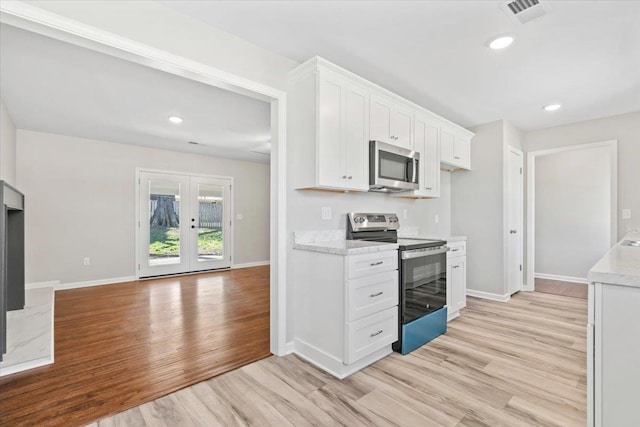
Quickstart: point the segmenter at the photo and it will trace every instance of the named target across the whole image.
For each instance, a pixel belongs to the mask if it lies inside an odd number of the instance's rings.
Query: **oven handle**
[[[445,253],[451,249],[446,246],[442,246],[444,247],[439,247],[432,250],[423,251],[421,250],[407,251],[403,251],[401,257],[402,260],[412,259],[422,257],[426,257]]]

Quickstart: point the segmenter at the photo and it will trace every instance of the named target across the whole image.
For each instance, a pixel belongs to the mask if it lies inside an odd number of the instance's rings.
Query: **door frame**
[[[519,228],[521,232],[521,259],[523,270],[520,275],[522,283],[520,285],[520,291],[525,290],[524,276],[525,258],[524,215],[525,210],[524,203],[525,198],[524,189],[524,167],[525,159],[523,151],[513,146],[507,145],[503,165],[503,172],[505,175],[503,181],[503,261],[504,259],[503,273],[506,283],[504,295],[512,296],[508,281],[509,273],[508,266],[509,253],[508,255],[509,239],[508,221],[509,209],[509,157],[510,153],[518,154],[522,160],[522,164],[523,172],[519,181],[520,185],[521,201],[521,212],[519,224]]]
[[[607,140],[599,142],[579,144],[527,152],[527,157],[526,174],[527,186],[526,199],[527,203],[526,208],[526,257],[525,261],[526,277],[526,282],[523,290],[530,291],[535,291],[535,162],[537,157],[563,152],[574,151],[602,147],[608,147],[610,155],[610,172],[611,176],[610,203],[610,246],[616,245],[618,239],[617,235],[618,231],[617,204],[618,194],[618,169],[617,140]]]
[[[179,175],[189,177],[196,177],[210,179],[222,179],[230,181],[231,188],[230,195],[230,200],[226,202],[228,206],[231,223],[229,227],[229,231],[228,235],[230,240],[228,244],[231,258],[230,268],[233,269],[233,261],[235,257],[233,253],[234,245],[234,204],[233,195],[234,177],[218,175],[196,174],[185,172],[156,169],[140,167],[136,167],[135,172],[135,242],[135,274],[136,280],[141,280],[140,267],[142,261],[141,256],[141,246],[140,225],[142,212],[140,210],[140,173],[152,173],[174,175]],[[177,273],[178,274],[196,274],[204,271],[193,271],[195,272]],[[145,276],[142,280],[157,277],[153,276],[149,277]]]
[[[51,12],[26,3],[17,1],[0,3],[0,22],[32,32],[180,76],[186,78],[271,103],[271,133],[272,151],[270,163],[270,266],[270,349],[273,354],[282,355],[292,352],[293,348],[286,342],[286,293],[287,244],[286,225],[286,106],[287,96],[286,91],[278,89],[187,58]]]

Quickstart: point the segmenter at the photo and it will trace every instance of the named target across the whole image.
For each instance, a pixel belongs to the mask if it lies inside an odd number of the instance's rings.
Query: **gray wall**
[[[26,196],[26,283],[57,280],[67,283],[135,276],[135,167],[234,177],[234,212],[243,214],[244,220],[235,220],[233,256],[234,264],[269,261],[269,194],[270,182],[268,165],[189,154],[22,130],[18,130],[18,154],[17,171],[18,185]],[[91,257],[91,266],[83,266],[82,257]]]
[[[451,219],[453,235],[467,235],[467,289],[502,295],[506,293],[503,269],[503,188],[504,122],[500,120],[470,129],[476,133],[471,143],[471,171],[457,171],[452,173]]]
[[[7,110],[1,98],[0,101],[0,180],[4,180],[11,185],[16,186],[16,129],[8,111]]]
[[[588,271],[610,248],[610,228],[611,160],[608,146],[570,151],[536,157],[535,175],[535,273],[564,276],[585,279]]]
[[[618,239],[623,238],[628,226],[640,226],[640,162],[640,111],[631,113],[550,128],[527,133],[524,138],[524,146],[527,152],[587,143],[600,142],[614,139],[618,141]],[[632,209],[632,219],[624,221],[621,217],[621,211],[625,208]]]

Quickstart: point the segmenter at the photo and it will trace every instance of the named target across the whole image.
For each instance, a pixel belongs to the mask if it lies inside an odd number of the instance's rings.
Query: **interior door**
[[[190,185],[188,175],[140,172],[139,178],[139,263],[138,268],[140,277],[145,277],[181,273],[189,271],[190,261],[189,232],[184,220],[189,214]]]
[[[231,249],[230,245],[232,241],[230,234],[231,206],[230,202],[231,183],[230,179],[198,177],[193,175],[190,179],[191,206],[188,224],[190,236],[190,271],[199,271],[231,267]]]
[[[150,277],[231,267],[231,179],[215,178],[166,173],[139,172],[139,210],[138,277]]]
[[[518,150],[509,147],[507,155],[507,163],[508,170],[507,181],[507,234],[508,238],[507,249],[507,276],[509,293],[512,294],[521,290],[523,283],[523,237],[522,233],[523,215],[523,176],[522,172],[523,164],[523,154]]]

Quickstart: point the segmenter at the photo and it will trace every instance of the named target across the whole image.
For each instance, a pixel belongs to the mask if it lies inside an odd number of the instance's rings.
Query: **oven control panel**
[[[353,231],[375,230],[397,230],[399,227],[399,222],[397,214],[384,214],[362,213],[348,213],[347,216],[351,224]]]

